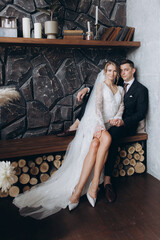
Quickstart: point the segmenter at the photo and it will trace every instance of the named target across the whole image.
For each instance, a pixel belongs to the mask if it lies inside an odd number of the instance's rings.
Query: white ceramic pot
[[[47,35],[47,39],[56,39],[56,35],[58,34],[58,22],[56,21],[46,21],[45,24],[45,34]]]

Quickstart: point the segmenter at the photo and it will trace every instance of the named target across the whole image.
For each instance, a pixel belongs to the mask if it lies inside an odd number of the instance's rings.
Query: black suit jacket
[[[124,125],[130,135],[135,133],[138,126],[138,123],[145,118],[147,112],[148,106],[148,91],[146,87],[137,81],[135,79],[133,83],[127,92],[124,97],[124,112],[122,117],[124,122]]]

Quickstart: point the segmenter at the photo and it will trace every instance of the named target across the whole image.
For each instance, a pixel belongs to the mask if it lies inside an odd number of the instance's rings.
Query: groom
[[[139,122],[145,118],[147,112],[148,106],[148,92],[147,88],[140,83],[134,78],[134,74],[136,70],[132,61],[127,59],[122,61],[120,65],[121,75],[124,82],[123,84],[125,93],[124,98],[124,112],[122,118],[122,120],[118,119],[109,122],[112,126],[108,131],[112,137],[112,144],[111,144],[107,160],[105,166],[105,174],[104,183],[105,195],[107,202],[111,203],[115,201],[116,197],[116,194],[111,182],[111,177],[116,159],[118,144],[118,140],[122,137],[133,135],[135,134],[138,126]],[[77,97],[78,101],[81,101],[90,89],[84,88],[78,93]],[[104,151],[106,149],[104,145]]]

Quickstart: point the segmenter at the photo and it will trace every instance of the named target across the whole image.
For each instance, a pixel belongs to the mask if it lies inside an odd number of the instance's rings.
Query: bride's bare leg
[[[96,158],[97,153],[100,142],[99,139],[95,138],[94,138],[91,143],[88,154],[87,155],[84,161],[80,178],[78,184],[76,185],[75,190],[72,195],[69,202],[74,203],[78,202],[80,197],[85,184],[95,164]]]
[[[112,140],[110,135],[107,131],[103,131],[102,136],[100,138],[100,144],[97,153],[95,165],[94,174],[92,181],[91,187],[90,187],[88,192],[89,194],[93,199],[96,198],[97,194],[97,191],[99,183],[100,175],[105,163],[107,159],[108,153],[109,148]]]

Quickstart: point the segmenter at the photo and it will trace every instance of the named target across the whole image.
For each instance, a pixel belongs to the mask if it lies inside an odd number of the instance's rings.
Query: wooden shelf
[[[97,47],[95,48],[114,48],[112,47],[121,48],[136,48],[140,47],[140,42],[128,41],[110,41],[90,40],[79,40],[57,39],[43,39],[27,38],[23,38],[17,37],[19,38],[4,37],[0,37],[0,45],[3,46],[38,46],[42,47],[43,46],[62,47],[69,47],[80,48],[84,47],[91,48]]]
[[[75,136],[59,137],[55,136],[57,135],[50,135],[48,136],[43,136],[27,138],[20,139],[0,140],[0,159],[3,159],[2,160],[7,158],[20,157],[32,155],[49,153],[53,152],[57,152],[66,151],[68,145],[74,137]],[[120,143],[125,143],[148,140],[147,139],[148,137],[147,133],[142,133],[144,134],[138,134],[134,136],[126,137],[119,140]]]

